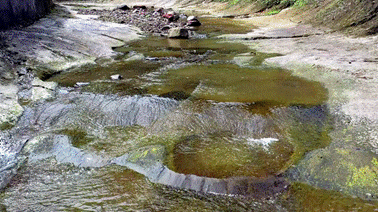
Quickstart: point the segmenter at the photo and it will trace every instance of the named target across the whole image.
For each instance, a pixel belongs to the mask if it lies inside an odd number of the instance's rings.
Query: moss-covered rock
[[[6,86],[0,85],[0,130],[2,130],[10,128],[14,126],[18,120],[18,119],[22,114],[24,110],[22,106],[18,103],[17,94],[18,88],[14,85],[8,85]]]

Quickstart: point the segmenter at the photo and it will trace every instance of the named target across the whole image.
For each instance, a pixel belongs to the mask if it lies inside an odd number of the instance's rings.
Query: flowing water
[[[1,185],[9,183],[0,195],[0,208],[5,211],[302,211],[333,209],[370,210],[373,206],[366,202],[331,191],[320,190],[303,184],[291,182],[285,173],[309,151],[328,146],[330,142],[328,134],[332,129],[332,118],[327,107],[327,91],[320,83],[292,76],[289,71],[267,66],[263,63],[265,58],[279,55],[258,53],[241,44],[210,38],[183,40],[174,40],[158,37],[148,37],[113,49],[121,53],[116,58],[96,64],[70,70],[51,77],[47,80],[58,82],[60,86],[55,99],[27,106],[17,126],[10,130],[1,132]],[[203,28],[199,33],[217,34],[238,30],[232,19],[210,19],[202,19],[206,26],[217,23],[216,27]],[[111,81],[110,76],[120,74],[124,78]]]

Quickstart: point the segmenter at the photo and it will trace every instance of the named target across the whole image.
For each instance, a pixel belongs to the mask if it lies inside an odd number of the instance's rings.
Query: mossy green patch
[[[173,91],[182,91],[186,93],[190,93],[199,98],[218,101],[219,102],[243,102],[247,103],[260,102],[276,102],[282,105],[316,105],[323,104],[327,98],[327,92],[319,82],[313,82],[297,77],[293,76],[288,72],[279,69],[263,70],[256,70],[248,68],[242,68],[236,65],[230,64],[216,64],[214,65],[196,65],[174,70],[170,70],[161,76],[164,84],[155,85],[148,88],[150,93],[159,95]]]
[[[375,202],[365,201],[361,199],[342,194],[336,191],[321,189],[309,186],[305,184],[299,183],[293,183],[290,187],[288,192],[282,196],[280,198],[279,202],[289,211],[305,211],[303,212],[312,211],[374,211],[378,207],[378,203]]]
[[[353,173],[351,177],[347,183],[348,186],[355,187],[355,186],[362,187],[378,187],[378,162],[376,158],[372,158],[371,164],[361,167],[358,168],[352,164],[348,164],[349,166],[350,171]]]
[[[168,164],[170,168],[180,173],[217,178],[222,178],[240,176],[248,176],[263,177],[279,173],[287,164],[293,152],[292,145],[285,141],[278,141],[267,146],[249,143],[244,139],[235,139],[224,137],[221,135],[210,135],[206,137],[196,136],[188,136],[179,141],[175,146],[172,157],[172,161]]]
[[[79,148],[84,146],[93,141],[93,138],[89,137],[86,131],[78,129],[74,128],[76,129],[65,129],[58,132],[59,133],[64,134],[70,137],[73,146]]]

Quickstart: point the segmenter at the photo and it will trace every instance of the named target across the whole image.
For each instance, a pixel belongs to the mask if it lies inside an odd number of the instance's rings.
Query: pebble
[[[113,80],[118,80],[122,79],[122,76],[119,74],[115,74],[117,75],[113,75],[109,77]]]

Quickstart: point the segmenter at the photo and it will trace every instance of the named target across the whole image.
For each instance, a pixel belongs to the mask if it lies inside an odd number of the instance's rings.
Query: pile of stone
[[[99,20],[114,22],[122,24],[126,24],[133,25],[137,27],[146,32],[152,33],[156,33],[173,38],[188,38],[190,35],[190,30],[194,27],[202,25],[197,18],[193,16],[188,17],[184,14],[177,13],[170,9],[158,8],[142,6],[135,6],[131,8],[126,5],[123,5],[113,10],[84,9],[80,9],[78,12],[79,14],[88,15],[97,15]]]

